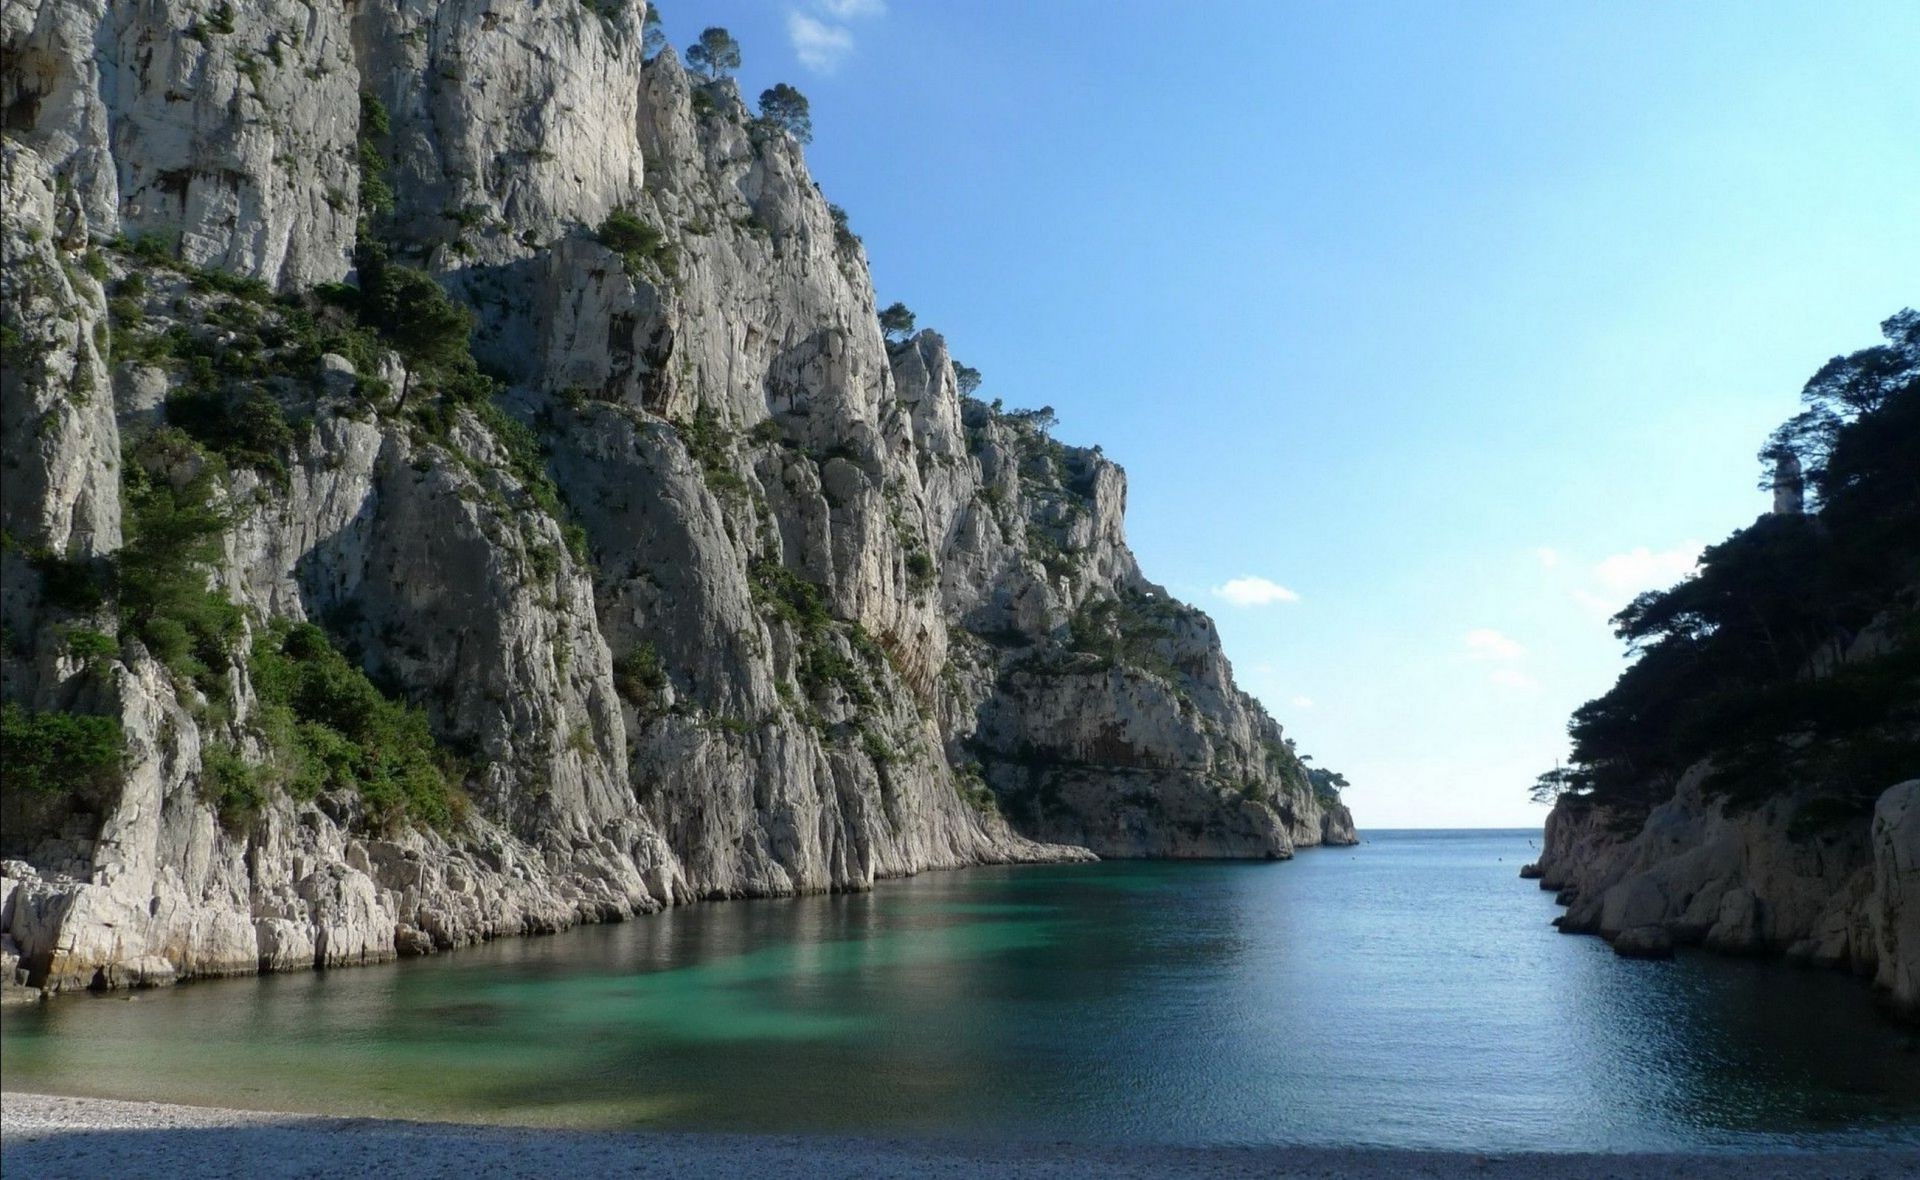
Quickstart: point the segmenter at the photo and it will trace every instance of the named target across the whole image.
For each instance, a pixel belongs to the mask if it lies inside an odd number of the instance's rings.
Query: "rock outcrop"
[[[150,0],[24,0],[4,12],[4,458],[4,694],[12,717],[112,718],[124,751],[111,783],[4,792],[4,981],[47,988],[149,986],[197,976],[357,964],[700,900],[869,887],[880,878],[969,864],[1117,856],[1288,856],[1298,846],[1355,839],[1346,808],[1314,790],[1279,726],[1234,683],[1211,622],[1142,577],[1123,537],[1124,473],[1097,452],[1054,443],[1044,420],[964,398],[940,336],[883,337],[862,247],[807,175],[799,145],[747,112],[730,84],[689,77],[670,51],[642,62],[640,5]],[[258,651],[313,622],[375,689],[419,714],[456,786],[447,815],[407,818],[387,785],[348,781],[337,768],[383,752],[341,749],[324,700],[293,711],[258,684]],[[209,487],[218,543],[197,566],[230,622],[175,621],[128,597],[129,486]],[[357,246],[374,238],[396,263],[422,267],[474,312],[473,352],[495,380],[480,396],[374,316],[351,324]]]
[[[1548,816],[1538,874],[1540,888],[1555,892],[1568,910],[1555,922],[1563,932],[1599,934],[1624,956],[1666,957],[1675,945],[1695,945],[1726,954],[1775,956],[1874,977],[1903,1012],[1920,1013],[1920,951],[1916,951],[1916,911],[1920,911],[1920,781],[1898,784],[1881,794],[1870,823],[1837,824],[1809,834],[1792,822],[1806,799],[1789,795],[1738,813],[1700,790],[1709,768],[1700,765],[1683,778],[1671,800],[1657,806],[1638,825],[1577,799],[1563,799]]]

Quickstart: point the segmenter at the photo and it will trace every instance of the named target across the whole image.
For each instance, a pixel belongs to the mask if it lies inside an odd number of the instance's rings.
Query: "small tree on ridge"
[[[708,27],[702,31],[698,41],[688,49],[686,57],[689,66],[704,77],[713,80],[728,78],[741,65],[741,51],[738,43],[724,27]]]
[[[762,120],[782,130],[802,145],[811,143],[812,135],[809,101],[800,91],[785,83],[780,83],[762,93],[759,98],[759,107]]]

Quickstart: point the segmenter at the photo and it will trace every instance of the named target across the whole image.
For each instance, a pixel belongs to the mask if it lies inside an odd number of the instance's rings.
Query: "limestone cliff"
[[[718,898],[857,888],[927,868],[1109,856],[1287,856],[1299,845],[1354,840],[1346,808],[1316,793],[1277,724],[1235,684],[1210,621],[1143,578],[1123,538],[1124,474],[1096,452],[1055,444],[1041,420],[963,398],[939,335],[883,336],[862,247],[808,176],[799,144],[665,52],[643,61],[640,5],[340,0],[21,0],[0,17],[4,51],[4,683],[12,763],[4,804],[6,974],[55,988],[364,962]],[[450,351],[445,326],[473,327]]]

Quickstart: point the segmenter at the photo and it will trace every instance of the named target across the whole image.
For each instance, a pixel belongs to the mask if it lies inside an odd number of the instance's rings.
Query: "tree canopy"
[[[741,50],[738,43],[724,27],[708,27],[702,31],[697,42],[688,49],[686,56],[689,67],[708,79],[726,79],[741,66]]]
[[[977,391],[982,382],[982,376],[978,369],[955,361],[953,367],[958,390],[962,396],[970,396]]]
[[[897,301],[879,312],[878,319],[884,334],[889,340],[903,339],[914,331],[915,323],[915,315],[901,302]]]
[[[786,83],[780,83],[762,92],[759,98],[759,108],[762,120],[767,124],[778,128],[803,145],[811,143],[812,130],[809,101],[801,92]]]
[[[1782,453],[1796,457],[1820,507],[1813,515],[1767,515],[1706,551],[1696,575],[1665,591],[1643,593],[1614,617],[1615,630],[1636,658],[1609,692],[1581,707],[1572,718],[1573,761],[1536,782],[1536,798],[1575,797],[1640,809],[1667,798],[1680,772],[1710,757],[1709,789],[1741,804],[1755,803],[1792,787],[1820,785],[1832,816],[1861,815],[1879,792],[1920,763],[1920,420],[1920,315],[1906,309],[1882,323],[1886,343],[1828,361],[1802,391],[1807,410],[1773,433],[1760,457],[1770,470]]]
[[[661,15],[657,4],[649,3],[643,20],[642,35],[642,51],[644,56],[650,58],[658,54],[668,44]]]

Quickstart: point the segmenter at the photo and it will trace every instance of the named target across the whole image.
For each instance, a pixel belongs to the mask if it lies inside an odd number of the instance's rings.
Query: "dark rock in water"
[[[1520,870],[1519,875],[1521,879],[1536,880],[1543,876],[1543,871],[1540,865],[1536,862],[1524,865]]]
[[[1641,925],[1621,932],[1614,940],[1612,945],[1616,953],[1624,957],[1650,959],[1668,959],[1673,957],[1674,947],[1672,938],[1665,927],[1657,925]]]
[[[1577,889],[1570,887],[1559,889],[1555,896],[1555,903],[1564,906],[1568,906],[1574,903],[1578,898],[1579,894]]]

